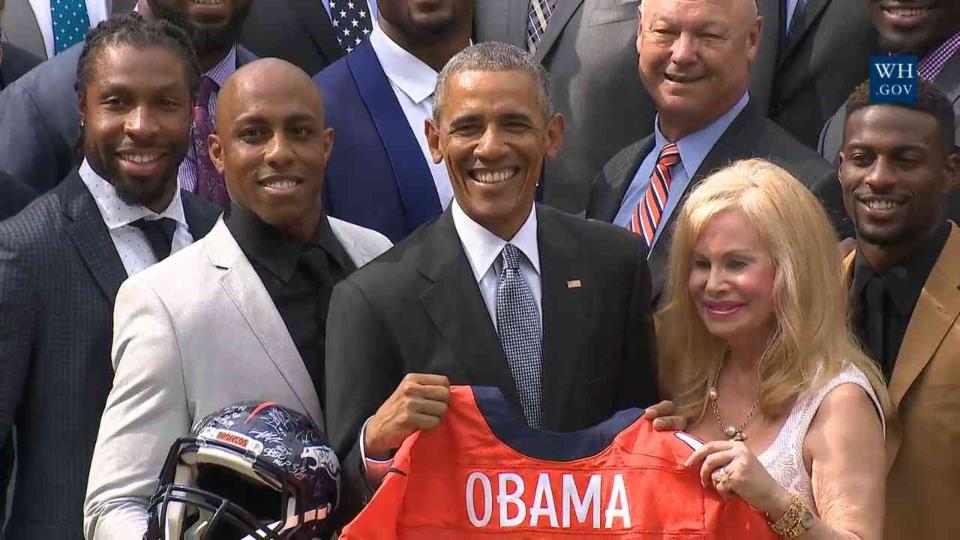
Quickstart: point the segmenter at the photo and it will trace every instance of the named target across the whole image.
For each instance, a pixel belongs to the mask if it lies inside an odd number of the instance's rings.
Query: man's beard
[[[198,54],[225,49],[236,42],[250,10],[250,3],[239,5],[235,7],[233,14],[227,25],[222,28],[205,28],[189,21],[183,13],[162,3],[158,0],[146,0],[152,13],[161,20],[165,20],[180,28],[188,35],[194,48]]]

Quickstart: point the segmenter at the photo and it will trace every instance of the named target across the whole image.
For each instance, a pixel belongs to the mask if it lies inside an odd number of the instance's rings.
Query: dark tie
[[[330,18],[339,42],[346,52],[350,52],[363,41],[372,29],[372,21],[366,0],[330,0]]]
[[[795,38],[797,33],[803,28],[803,22],[807,5],[807,0],[798,0],[792,17],[790,20],[785,32],[786,42],[789,43]]]
[[[890,377],[892,370],[885,355],[884,345],[885,337],[884,326],[885,311],[887,307],[886,302],[887,296],[882,276],[874,275],[867,284],[865,290],[865,300],[864,304],[866,321],[866,346],[871,355],[881,367],[886,377]]]
[[[229,207],[229,198],[223,177],[217,170],[213,164],[209,154],[207,141],[210,134],[215,131],[213,120],[209,113],[209,105],[212,94],[218,89],[217,83],[208,77],[204,76],[201,81],[197,102],[194,109],[193,125],[191,130],[196,160],[196,167],[197,183],[196,192],[198,196],[219,206],[225,210]]]
[[[541,325],[535,300],[519,269],[520,251],[511,244],[506,244],[501,253],[502,267],[499,277],[496,299],[496,313],[498,334],[512,375],[518,391],[523,412],[528,425],[537,430],[542,424],[541,401]]]
[[[134,221],[129,225],[139,228],[145,235],[152,251],[158,262],[162,261],[170,255],[172,247],[172,239],[177,226],[177,222],[170,218],[162,217],[162,218],[151,220],[144,218]]]

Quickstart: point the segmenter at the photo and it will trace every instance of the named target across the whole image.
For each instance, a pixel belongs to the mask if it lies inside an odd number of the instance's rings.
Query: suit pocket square
[[[572,289],[581,288],[582,286],[582,282],[578,279],[576,280],[569,280],[566,282],[568,289]]]

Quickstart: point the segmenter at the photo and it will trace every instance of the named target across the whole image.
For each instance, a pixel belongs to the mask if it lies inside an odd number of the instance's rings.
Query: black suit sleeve
[[[618,409],[622,409],[637,406],[644,407],[658,402],[657,363],[657,356],[651,297],[651,278],[645,255],[645,250],[637,235],[636,252],[636,260],[629,306],[628,310],[624,357],[623,375],[618,383],[616,404]]]
[[[359,436],[363,424],[395,390],[400,381],[397,357],[387,330],[359,287],[348,280],[340,283],[333,291],[329,309],[326,336],[326,390],[324,407],[328,435],[341,464],[343,479],[337,523],[344,524],[354,517],[371,494],[363,475]]]
[[[0,363],[2,370],[0,377],[0,444],[4,444],[13,423],[29,368],[37,322],[37,305],[34,297],[40,287],[31,281],[30,263],[27,259],[24,246],[9,237],[15,234],[7,228],[0,226]]]

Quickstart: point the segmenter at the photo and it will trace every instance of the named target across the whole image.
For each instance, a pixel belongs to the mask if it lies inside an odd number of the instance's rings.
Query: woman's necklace
[[[758,406],[759,397],[754,403],[743,422],[739,426],[729,425],[724,426],[724,422],[720,413],[718,405],[719,394],[716,386],[710,386],[708,389],[708,397],[712,407],[718,427],[720,428],[729,441],[743,441],[747,439],[747,435],[743,432],[752,419]],[[718,381],[720,369],[718,369],[715,380]]]

